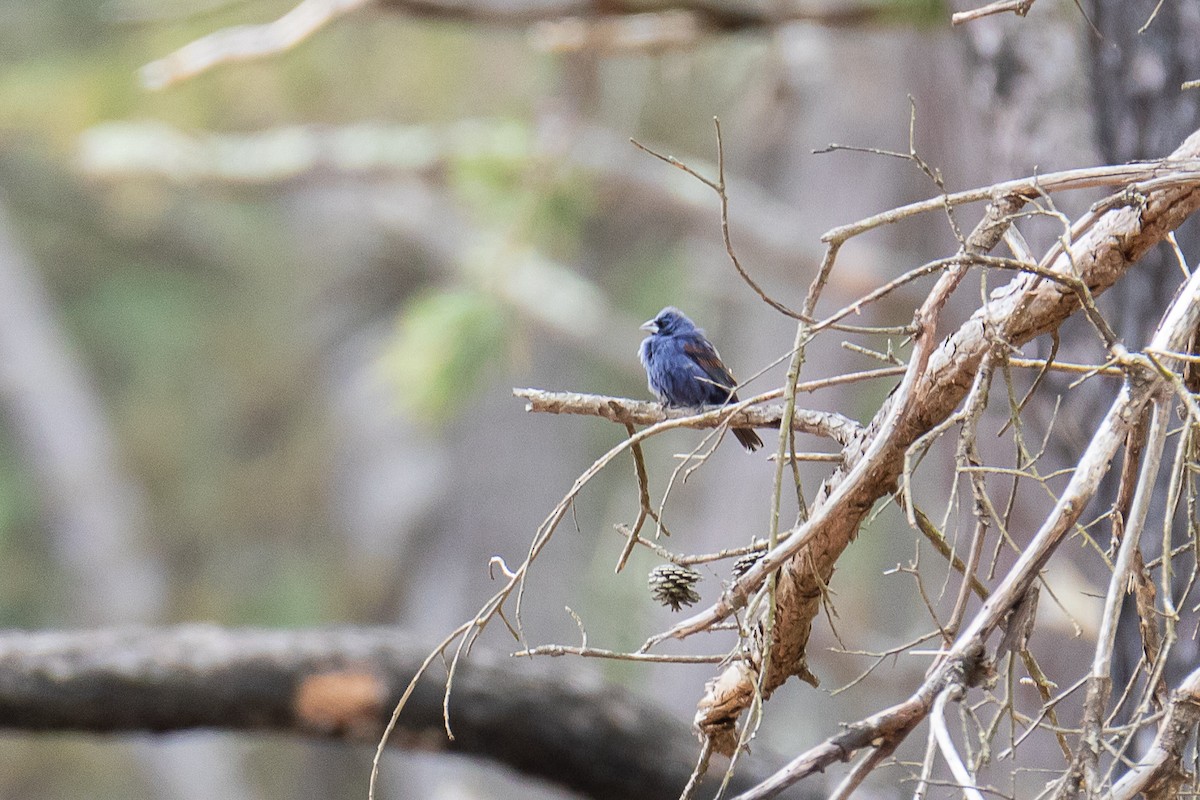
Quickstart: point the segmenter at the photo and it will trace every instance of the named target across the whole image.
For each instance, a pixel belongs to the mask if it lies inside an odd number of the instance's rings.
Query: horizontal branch
[[[1180,157],[1156,161],[1073,169],[1021,178],[972,189],[935,196],[883,212],[853,223],[836,227],[823,233],[820,240],[829,243],[843,243],[849,239],[879,227],[896,223],[918,214],[943,211],[946,207],[991,201],[998,197],[1009,196],[1032,198],[1059,192],[1119,186],[1152,180],[1164,175],[1183,184],[1194,184],[1200,169],[1200,158],[1190,154]]]
[[[698,413],[696,409],[681,409],[665,408],[658,403],[606,396],[565,392],[551,392],[535,389],[513,389],[514,395],[527,400],[526,411],[533,412],[595,416],[623,424],[650,425],[672,420],[679,421],[678,427],[709,429],[727,424],[732,427],[780,428],[785,407],[781,404],[768,406],[751,406],[732,411],[725,408],[716,408]],[[834,412],[796,409],[793,418],[793,430],[829,438],[843,446],[851,442],[861,431],[861,426],[849,418]],[[772,392],[764,397],[778,396],[778,392]]]
[[[690,46],[704,33],[762,30],[797,22],[839,27],[860,26],[904,19],[884,6],[869,2],[826,8],[819,5],[787,4],[780,6],[706,0],[669,0],[651,7],[635,0],[610,0],[599,8],[589,0],[529,0],[515,3],[502,0],[383,0],[382,7],[418,18],[506,27],[529,27],[541,22],[559,25],[567,20],[588,26],[567,36],[560,30],[545,32],[534,40],[555,49],[578,49],[579,45],[623,44],[623,49],[659,49],[665,46]],[[155,90],[189,79],[217,65],[278,55],[305,41],[337,18],[365,7],[370,0],[303,0],[288,12],[272,22],[222,28],[140,68],[142,85]],[[616,31],[603,22],[630,18],[632,24]]]
[[[247,731],[274,731],[368,743],[375,743],[397,699],[429,650],[429,645],[394,628],[346,628],[290,631],[226,629],[205,624],[169,628],[57,632],[0,632],[0,719],[9,731],[164,732],[200,728]],[[401,720],[397,743],[491,759],[597,798],[675,798],[692,771],[695,743],[684,723],[615,688],[556,677],[530,663],[476,649],[471,660],[460,665],[449,707],[456,738],[447,742],[442,726],[443,680],[434,675],[422,679]],[[738,776],[741,789],[753,784],[750,776]]]

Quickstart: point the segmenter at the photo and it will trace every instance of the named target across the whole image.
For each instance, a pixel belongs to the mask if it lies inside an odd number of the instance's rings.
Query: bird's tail
[[[754,430],[750,428],[734,428],[732,431],[734,435],[747,451],[752,452],[763,446],[763,442]]]

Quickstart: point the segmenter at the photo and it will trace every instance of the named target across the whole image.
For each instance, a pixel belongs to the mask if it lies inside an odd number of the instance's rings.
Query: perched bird
[[[640,327],[652,334],[642,341],[638,355],[647,373],[649,390],[667,407],[686,407],[724,404],[738,401],[735,390],[736,382],[721,360],[715,348],[687,316],[674,307],[667,307]],[[754,451],[763,444],[752,428],[732,428],[734,435],[748,451]]]

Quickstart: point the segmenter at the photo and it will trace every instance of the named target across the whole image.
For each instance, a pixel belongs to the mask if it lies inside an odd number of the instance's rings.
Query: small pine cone
[[[662,605],[671,607],[675,611],[679,611],[685,605],[689,606],[699,601],[700,597],[693,587],[701,578],[701,574],[689,567],[668,563],[656,567],[650,572],[648,582],[653,598]]]
[[[733,579],[739,579],[757,563],[765,553],[761,551],[757,551],[742,556],[735,561],[732,567],[731,572]]]

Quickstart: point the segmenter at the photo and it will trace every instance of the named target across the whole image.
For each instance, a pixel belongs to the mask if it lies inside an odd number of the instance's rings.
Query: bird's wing
[[[688,338],[683,344],[684,352],[704,373],[711,382],[714,396],[720,396],[715,402],[722,403],[732,400],[737,401],[736,394],[731,392],[736,385],[736,381],[721,360],[715,348],[704,337]]]

